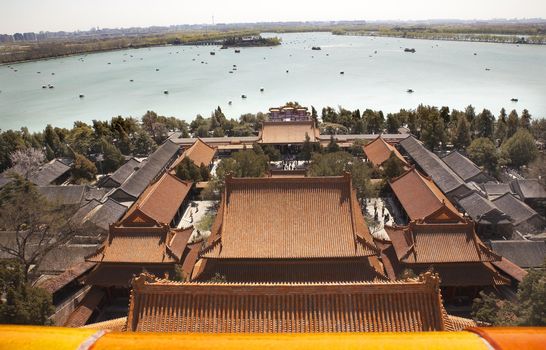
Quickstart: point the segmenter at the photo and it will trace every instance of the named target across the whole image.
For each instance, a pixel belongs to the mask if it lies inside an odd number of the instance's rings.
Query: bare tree
[[[28,149],[18,150],[10,154],[10,159],[13,165],[12,170],[19,174],[28,180],[30,175],[37,171],[43,163],[45,159],[45,156],[42,150],[35,148],[26,148]]]
[[[17,175],[13,175],[14,180],[5,186],[0,192],[0,228],[3,238],[0,243],[0,251],[18,261],[24,268],[25,277],[28,281],[32,269],[36,270],[46,256],[54,249],[70,240],[80,229],[68,220],[73,211],[56,206],[48,202],[39,194],[34,185]]]

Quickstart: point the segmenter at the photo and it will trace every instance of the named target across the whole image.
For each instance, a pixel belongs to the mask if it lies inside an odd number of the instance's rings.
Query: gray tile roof
[[[523,222],[528,220],[535,216],[538,216],[538,213],[522,201],[518,199],[513,195],[508,192],[492,201],[497,207],[511,217],[513,221],[514,225],[518,225]]]
[[[490,241],[489,244],[494,252],[508,259],[517,265],[523,268],[541,267],[546,258],[546,242],[542,241],[535,241],[513,240],[511,241]]]
[[[522,200],[529,199],[546,199],[546,189],[540,184],[538,180],[534,179],[526,179],[522,180],[518,179],[511,182],[511,186],[514,192],[518,194]]]
[[[128,196],[135,201],[149,184],[162,173],[165,168],[169,166],[176,157],[179,151],[179,145],[167,139],[155,152],[150,155],[144,165],[137,171],[132,174],[111,196],[113,198],[117,200],[125,200]]]
[[[87,189],[85,185],[80,185],[60,186],[51,185],[47,186],[37,186],[37,189],[50,203],[64,205],[79,205],[83,201],[85,193]]]
[[[49,253],[46,256],[40,265],[38,270],[42,272],[53,273],[61,273],[74,265],[85,261],[84,257],[97,251],[98,245],[64,245],[54,249]]]
[[[456,151],[455,150],[442,158],[442,160],[461,178],[466,182],[470,181],[473,178],[483,173],[481,169],[474,163],[468,158]]]
[[[110,198],[109,198],[103,203],[93,199],[83,206],[75,213],[71,219],[75,223],[80,224],[91,223],[103,230],[107,232],[109,229],[109,225],[116,222],[124,215],[128,208],[125,206]]]
[[[425,148],[423,144],[412,136],[400,141],[400,145],[421,169],[427,173],[443,192],[447,194],[465,185],[464,181],[449,168],[449,166],[445,163],[436,155]]]
[[[490,199],[495,198],[506,193],[510,193],[514,194],[510,186],[510,184],[506,183],[487,182],[487,183],[482,184],[482,186],[487,195]]]
[[[504,221],[508,224],[510,223],[510,219],[489,200],[483,197],[479,193],[474,192],[469,195],[459,199],[458,202],[459,205],[474,221],[479,222],[485,220],[491,223],[498,223]]]
[[[30,181],[39,186],[45,186],[50,184],[70,170],[70,166],[66,165],[62,160],[55,159],[45,164],[35,173],[28,177]]]
[[[115,182],[119,186],[125,182],[133,173],[143,166],[140,161],[134,158],[131,158],[113,173],[109,176],[109,180]]]

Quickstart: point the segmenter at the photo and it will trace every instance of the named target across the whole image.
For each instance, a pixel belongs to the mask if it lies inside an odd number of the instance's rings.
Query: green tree
[[[502,143],[506,139],[507,133],[507,117],[506,112],[504,108],[502,108],[499,115],[495,128],[494,138]]]
[[[488,172],[492,174],[496,174],[498,169],[499,156],[495,145],[491,139],[486,137],[474,139],[467,149],[467,152],[470,159],[478,165],[484,167]]]
[[[0,227],[7,239],[0,241],[0,251],[16,261],[22,266],[24,278],[28,282],[30,273],[37,270],[45,257],[55,248],[65,243],[75,235],[79,229],[68,219],[74,214],[74,209],[59,206],[49,202],[37,191],[36,186],[19,175],[11,174],[11,181],[0,190]]]
[[[196,182],[203,181],[201,170],[189,157],[184,157],[180,163],[176,168],[176,176],[181,179],[184,180],[192,181]]]
[[[1,304],[0,302],[0,323],[7,324],[46,325],[51,324],[49,318],[55,310],[52,301],[51,295],[42,289],[32,287],[26,280],[23,266],[15,260],[2,260],[0,263],[0,293],[4,296]]]
[[[531,116],[528,110],[526,109],[525,108],[522,112],[520,119],[519,124],[520,127],[529,130],[531,129]]]
[[[231,174],[235,177],[263,177],[268,172],[269,168],[267,156],[264,154],[258,154],[253,150],[242,150],[233,154],[232,158],[223,159],[218,166],[216,172],[219,179],[223,182],[227,174]]]
[[[508,117],[506,138],[509,138],[513,136],[516,132],[519,126],[519,118],[517,113],[516,110],[512,110],[509,115]]]
[[[464,150],[471,142],[471,136],[469,124],[466,117],[460,117],[457,123],[457,126],[455,130],[455,134],[452,142],[455,148],[459,150]]]
[[[338,152],[321,154],[319,153],[314,153],[309,171],[309,176],[338,176],[342,175],[346,172],[351,172],[353,187],[356,189],[358,198],[362,198],[372,196],[375,190],[370,181],[370,168],[361,160],[343,151]]]
[[[438,109],[434,107],[420,105],[417,110],[417,114],[421,120],[421,129],[420,138],[426,147],[433,151],[441,145],[439,144],[445,145],[445,141],[447,136],[443,120],[440,116]]]
[[[538,150],[533,137],[526,129],[519,129],[513,136],[506,140],[501,149],[503,156],[511,166],[518,168],[531,162],[538,157]]]
[[[59,157],[64,155],[65,151],[64,147],[61,143],[59,136],[52,126],[49,124],[45,127],[44,134],[44,140],[45,144],[51,148],[53,150],[55,157]]]
[[[103,139],[101,142],[101,151],[103,155],[103,159],[101,163],[101,170],[105,173],[113,172],[119,168],[119,167],[125,163],[125,159],[117,147]]]
[[[209,169],[205,164],[201,163],[199,167],[201,181],[208,181],[210,178],[210,173]]]
[[[335,139],[333,135],[331,135],[330,140],[326,148],[326,152],[330,153],[339,152],[340,150],[340,148]]]
[[[494,123],[495,119],[493,115],[488,109],[484,109],[477,117],[475,120],[475,130],[478,137],[483,138],[483,137],[492,138],[494,129]]]
[[[395,134],[398,133],[398,129],[401,127],[401,123],[397,115],[389,113],[387,116],[386,125],[387,133]]]
[[[388,159],[384,162],[382,166],[383,170],[383,174],[386,179],[390,180],[401,175],[404,171],[404,165],[400,159],[396,156],[394,152],[391,151],[391,153]]]
[[[87,155],[91,153],[92,149],[95,144],[95,134],[93,128],[86,124],[82,122],[75,122],[73,129],[69,133],[67,137],[67,141],[69,144],[76,152]]]
[[[78,183],[82,182],[91,181],[95,180],[95,177],[97,173],[97,169],[95,165],[88,159],[83,155],[75,152],[74,157],[74,163],[72,167],[72,178]]]
[[[477,320],[490,323],[496,326],[546,326],[546,261],[540,269],[531,269],[525,277],[518,287],[516,301],[500,300],[492,294],[480,293],[480,297],[474,300],[473,309],[473,315]]]
[[[470,105],[465,108],[465,112],[464,113],[470,126],[473,127],[475,118],[476,118],[475,109],[472,105]]]
[[[313,152],[317,152],[320,151],[320,144],[318,143],[312,143],[308,134],[306,132],[305,139],[300,154],[300,159],[305,160],[307,161],[311,159]]]
[[[272,145],[265,145],[261,146],[265,155],[268,157],[269,161],[277,161],[281,160],[281,152],[276,148]]]
[[[150,154],[157,149],[157,145],[153,139],[148,133],[143,130],[140,130],[136,132],[134,139],[134,151],[135,155],[146,156]]]

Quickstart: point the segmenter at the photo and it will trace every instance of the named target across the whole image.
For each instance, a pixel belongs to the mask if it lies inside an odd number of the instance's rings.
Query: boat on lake
[[[321,50],[321,47],[317,46],[314,46],[310,49],[315,50]]]
[[[405,52],[415,53],[417,51],[413,48],[405,48],[404,51]]]

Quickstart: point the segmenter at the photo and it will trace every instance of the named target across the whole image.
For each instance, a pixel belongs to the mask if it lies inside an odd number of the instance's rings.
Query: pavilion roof
[[[159,227],[133,227],[129,228],[112,226],[108,236],[103,245],[94,255],[88,257],[86,260],[101,263],[121,263],[144,264],[154,264],[175,263],[179,262],[183,254],[187,240],[193,228],[182,230],[172,230],[166,225]],[[181,237],[186,238],[186,242],[173,244],[174,242],[182,241]]]
[[[202,163],[206,166],[210,165],[213,160],[215,156],[217,151],[217,147],[211,146],[205,142],[201,138],[197,138],[193,144],[187,149],[183,153],[172,165],[171,168],[174,169],[183,159],[187,157],[191,159],[195,165],[199,167]]]
[[[463,155],[457,151],[454,151],[441,158],[460,178],[461,178],[466,182],[470,181],[479,175],[484,175],[482,170],[473,162],[467,157]]]
[[[397,259],[401,262],[408,264],[427,264],[442,263],[487,262],[500,260],[500,256],[495,254],[481,242],[474,231],[473,222],[444,223],[420,222],[413,221],[407,226],[392,227],[386,226],[385,229],[391,241],[396,253]]]
[[[411,220],[421,219],[431,214],[445,205],[454,213],[459,213],[449,200],[435,184],[430,178],[423,176],[416,168],[411,168],[403,174],[389,182],[391,188]]]
[[[314,283],[183,283],[157,279],[149,275],[142,275],[134,280],[127,324],[127,331],[191,332],[212,333],[295,333],[306,332],[427,331],[460,329],[461,322],[453,322],[443,309],[438,278],[433,274],[428,273],[413,280],[390,282]]]
[[[308,121],[271,122],[263,122],[262,129],[260,133],[260,142],[266,144],[296,144],[305,142],[306,134],[310,137],[310,142],[317,142],[319,137],[319,129],[315,127],[314,121],[310,120]]]
[[[151,222],[152,226],[154,221],[161,224],[169,224],[172,220],[191,189],[192,183],[181,179],[169,173],[165,173],[155,182],[148,186],[139,198],[129,209],[120,222],[125,226],[138,225],[146,225]]]
[[[208,245],[202,256],[208,258],[233,259],[284,259],[362,257],[373,255],[377,252],[352,188],[350,174],[337,177],[277,178],[227,178],[224,194]]]
[[[369,143],[362,147],[367,157],[374,166],[381,166],[390,156],[393,151],[395,155],[402,163],[407,165],[407,162],[395,147],[387,142],[380,136]]]

